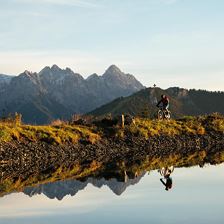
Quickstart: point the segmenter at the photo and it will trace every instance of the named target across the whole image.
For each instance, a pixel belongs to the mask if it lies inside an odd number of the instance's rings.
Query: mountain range
[[[51,67],[47,66],[38,73],[26,71],[17,76],[0,75],[0,116],[7,116],[8,114],[17,112],[22,114],[23,120],[26,123],[41,124],[49,123],[55,119],[69,119],[74,114],[83,114],[92,110],[121,96],[127,96],[145,88],[133,75],[123,73],[116,65],[111,65],[101,77],[96,74],[91,75],[85,80],[80,74],[73,72],[70,68],[62,69],[55,65]]]
[[[154,117],[157,110],[156,105],[162,94],[168,95],[170,101],[170,108],[173,118],[178,118],[184,115],[196,115],[209,114],[215,112],[224,113],[224,92],[211,92],[203,90],[191,90],[175,87],[169,88],[165,90],[157,87],[151,88],[146,88],[132,75],[123,73],[117,66],[112,65],[100,76],[94,73],[85,80],[80,74],[73,72],[70,68],[62,69],[55,65],[51,67],[47,66],[37,73],[26,71],[17,76],[0,75],[0,117],[5,117],[16,112],[22,113],[23,122],[34,124],[47,124],[56,119],[68,120],[74,114],[89,114],[99,116],[103,116],[108,114],[117,115],[122,113],[147,117]]]
[[[88,184],[92,184],[94,186],[98,188],[100,188],[103,186],[107,186],[117,195],[121,195],[129,186],[137,184],[145,174],[145,172],[143,172],[136,177],[132,179],[127,177],[126,181],[119,181],[115,178],[108,179],[108,180],[103,177],[98,179],[94,178],[88,178],[86,181],[72,180],[57,181],[57,182],[43,184],[35,187],[26,187],[23,192],[31,197],[38,194],[43,194],[49,198],[52,199],[56,198],[59,200],[61,200],[67,195],[75,196],[78,192],[85,189]]]
[[[136,116],[150,117],[152,118],[156,115],[157,109],[156,105],[162,94],[167,95],[170,100],[170,110],[173,118],[179,118],[186,115],[200,115],[209,114],[214,112],[218,112],[224,115],[224,92],[211,92],[203,90],[189,90],[177,87],[169,88],[165,90],[164,90],[157,87],[153,88],[149,88],[143,89],[136,93],[130,96],[124,97],[120,97],[111,102],[96,109],[89,113],[96,116],[104,116],[108,114],[117,115],[122,114],[128,114]]]

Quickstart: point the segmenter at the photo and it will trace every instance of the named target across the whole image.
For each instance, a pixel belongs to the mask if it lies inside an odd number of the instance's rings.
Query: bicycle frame
[[[163,107],[159,107],[159,109],[157,113],[158,117],[158,119],[162,120],[163,119],[170,119],[170,111],[168,110],[163,109]]]

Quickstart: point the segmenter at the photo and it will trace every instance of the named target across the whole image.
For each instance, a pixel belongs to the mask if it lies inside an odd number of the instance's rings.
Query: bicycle
[[[165,167],[167,168],[164,167],[157,171],[159,172],[161,176],[165,177],[171,174],[171,172],[172,174],[174,170],[174,166],[169,166],[171,167]]]
[[[171,113],[167,108],[167,110],[162,107],[159,107],[159,109],[157,113],[157,118],[160,120],[167,119],[168,121],[171,117]]]

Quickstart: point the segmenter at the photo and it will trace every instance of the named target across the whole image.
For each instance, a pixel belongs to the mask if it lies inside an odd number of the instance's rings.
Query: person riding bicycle
[[[157,103],[157,107],[160,107],[161,106],[163,110],[166,110],[164,111],[168,112],[169,104],[169,98],[165,95],[161,95],[161,100]]]
[[[163,178],[160,178],[161,183],[165,186],[165,190],[167,191],[171,189],[172,187],[172,177],[171,179],[170,175],[169,175],[164,178],[165,180],[164,182]]]
[[[165,190],[167,191],[171,189],[172,188],[172,184],[173,182],[171,177],[170,176],[173,171],[174,171],[174,167],[172,165],[171,167],[163,168],[160,170],[160,174],[163,175],[164,178],[160,178],[161,183],[165,186]]]

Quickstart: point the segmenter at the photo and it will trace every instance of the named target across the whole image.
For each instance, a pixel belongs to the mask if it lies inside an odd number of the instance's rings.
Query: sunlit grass
[[[70,143],[75,144],[82,140],[93,144],[97,142],[101,139],[101,136],[105,136],[104,129],[93,125],[88,126],[74,125],[59,121],[54,122],[50,125],[43,126],[25,125],[18,121],[9,121],[5,122],[0,122],[0,141],[7,142],[14,140],[21,141],[39,142],[44,142],[55,145],[62,144],[68,144]],[[135,124],[125,126],[125,130],[118,126],[111,127],[112,135],[120,139],[124,138],[128,133],[139,137],[148,138],[161,135],[172,136],[189,134],[187,135],[203,135],[212,131],[219,132],[224,132],[224,116],[217,114],[211,114],[213,115],[194,117],[189,116],[178,120],[154,120],[139,118],[135,118]],[[106,137],[110,137],[108,133]]]
[[[73,143],[77,143],[81,140],[84,140],[93,144],[100,139],[99,135],[95,133],[89,128],[82,126],[60,125],[62,126],[38,126],[24,125],[22,124],[16,125],[9,123],[0,123],[0,141],[7,142],[14,140],[21,141],[39,142],[40,141],[55,145],[60,144]]]
[[[152,136],[160,135],[164,135],[171,136],[188,134],[191,135],[203,135],[212,131],[220,132],[224,132],[224,117],[221,115],[214,114],[214,115],[194,117],[187,116],[182,119],[176,120],[153,120],[138,118],[135,119],[135,124],[126,127],[126,132],[129,132],[137,136],[142,136],[140,137],[148,138]]]

